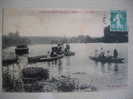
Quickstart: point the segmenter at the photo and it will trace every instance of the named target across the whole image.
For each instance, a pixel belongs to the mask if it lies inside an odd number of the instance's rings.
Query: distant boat
[[[75,54],[75,52],[64,52],[64,55],[67,56],[74,56]]]
[[[15,50],[15,54],[18,55],[29,54],[29,49],[27,45],[20,45],[16,46]]]
[[[98,62],[107,63],[125,63],[123,62],[124,58],[121,58],[117,57],[119,58],[107,57],[100,57],[90,56],[89,58],[94,61]]]
[[[2,60],[2,64],[3,66],[7,66],[12,64],[16,64],[17,62],[17,58],[14,58],[10,59],[4,59]]]
[[[64,55],[67,56],[74,56],[75,54],[75,52],[72,52],[70,49],[70,45],[68,44],[66,44],[66,48],[64,50]]]

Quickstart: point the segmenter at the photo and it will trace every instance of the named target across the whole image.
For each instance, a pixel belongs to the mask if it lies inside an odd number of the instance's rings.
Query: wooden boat
[[[30,63],[43,62],[48,62],[55,61],[64,57],[64,55],[57,55],[56,57],[52,57],[44,56],[43,58],[43,56],[39,58],[31,57],[28,58],[28,62]]]
[[[28,57],[28,63],[32,63],[43,62],[48,62],[55,61],[64,57],[64,55],[59,55],[55,57],[47,57],[46,55],[42,55],[42,56]],[[16,64],[18,59],[17,58],[14,58],[10,59],[4,59],[2,60],[2,64],[3,66],[7,66],[12,64]]]
[[[125,63],[123,62],[124,58],[121,58],[117,57],[119,58],[107,57],[100,57],[90,56],[90,59],[96,61],[96,62],[109,63]]]
[[[39,56],[29,57],[30,60],[38,59],[43,58],[47,58],[47,55],[43,55]]]

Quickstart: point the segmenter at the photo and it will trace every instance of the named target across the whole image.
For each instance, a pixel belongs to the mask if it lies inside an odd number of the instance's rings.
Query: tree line
[[[24,37],[20,36],[19,32],[14,33],[12,32],[11,32],[6,35],[2,35],[2,48],[6,48],[12,46],[16,46],[22,44],[30,44],[30,40],[26,37]]]

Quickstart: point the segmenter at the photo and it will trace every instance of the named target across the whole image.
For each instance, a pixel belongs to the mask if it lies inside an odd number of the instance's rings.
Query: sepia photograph
[[[45,93],[50,92],[54,93],[71,92],[91,92],[108,91],[115,90],[128,87],[128,33],[127,12],[123,10],[105,10],[73,9],[56,9],[34,8],[3,8],[2,11],[2,92],[43,92]]]

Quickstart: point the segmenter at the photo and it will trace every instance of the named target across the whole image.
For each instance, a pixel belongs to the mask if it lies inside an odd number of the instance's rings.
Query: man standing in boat
[[[57,46],[57,54],[59,54],[59,55],[63,54],[63,43],[58,43]]]
[[[66,47],[64,51],[65,51],[65,54],[69,54],[70,50],[70,45],[68,44],[66,44]]]
[[[117,49],[114,49],[113,56],[115,58],[117,58],[118,57],[118,53]]]

